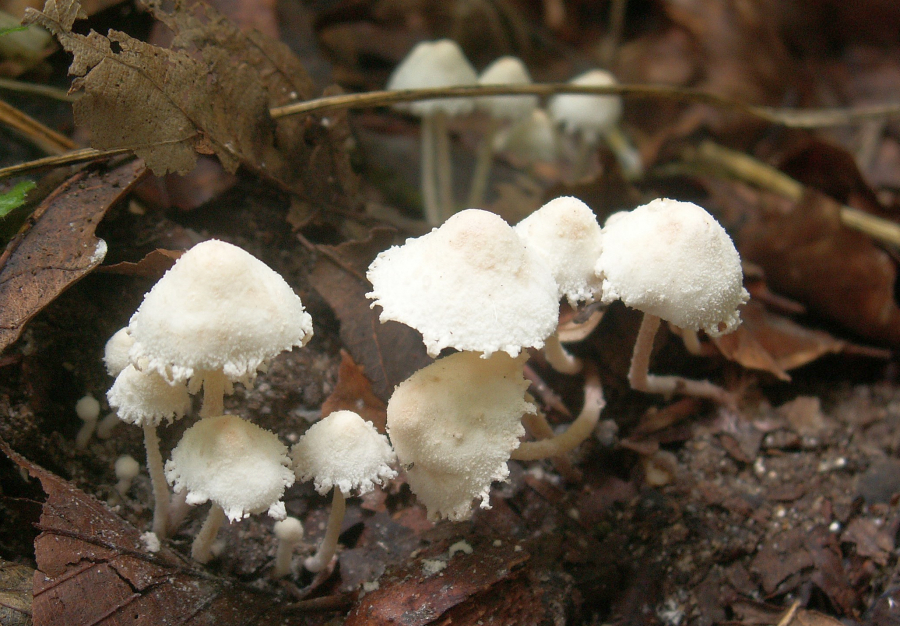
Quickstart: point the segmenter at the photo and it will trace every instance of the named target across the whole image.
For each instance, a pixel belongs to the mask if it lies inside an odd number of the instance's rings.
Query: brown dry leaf
[[[855,518],[848,525],[841,537],[841,541],[852,543],[856,546],[856,553],[863,557],[870,558],[879,565],[883,566],[887,565],[890,556],[894,550],[894,539],[888,529],[883,526],[877,526],[873,520],[865,518]]]
[[[374,425],[380,433],[384,433],[386,424],[386,404],[373,393],[371,383],[363,371],[346,351],[342,349],[337,381],[334,390],[324,402],[321,409],[322,415],[326,416],[335,411],[346,410],[355,412]]]
[[[68,180],[42,202],[33,214],[34,226],[13,240],[0,258],[0,320],[0,352],[16,340],[27,322],[68,287],[100,264],[106,254],[106,243],[94,236],[96,227],[108,209],[130,191],[147,171],[141,161],[133,161],[112,170],[83,171]]]
[[[34,570],[28,567],[0,559],[0,623],[4,626],[29,626],[33,623],[31,619],[32,599],[32,589],[34,574]]]
[[[840,323],[865,338],[900,347],[900,311],[894,299],[894,287],[897,272],[894,261],[866,236],[842,225],[839,216],[840,206],[832,200],[809,190],[788,214],[770,214],[754,224],[744,227],[738,235],[742,256],[762,267],[772,288],[807,305],[810,310]]]
[[[182,255],[184,251],[161,249],[156,249],[136,263],[124,262],[99,267],[97,272],[158,279],[173,266],[176,260]]]
[[[240,587],[191,567],[184,557],[165,547],[155,553],[146,552],[139,531],[117,516],[102,503],[14,452],[0,439],[0,450],[40,482],[48,496],[40,520],[41,533],[35,541],[35,553],[38,569],[34,577],[33,617],[35,623],[44,626],[125,626],[156,626],[167,623],[214,624],[281,624],[273,599],[258,591]]]
[[[415,372],[430,363],[420,334],[408,326],[392,321],[383,324],[378,320],[379,312],[371,308],[366,295],[371,289],[371,285],[365,277],[366,269],[377,254],[394,243],[395,230],[376,227],[366,241],[353,241],[334,246],[318,246],[321,255],[309,276],[314,287],[333,309],[341,323],[340,334],[342,341],[356,363],[362,367],[372,384],[372,391],[385,403],[393,392],[394,387]]]

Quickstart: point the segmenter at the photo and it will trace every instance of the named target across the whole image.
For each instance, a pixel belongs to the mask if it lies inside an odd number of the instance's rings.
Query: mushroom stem
[[[577,374],[582,370],[583,366],[582,360],[574,356],[569,353],[562,344],[557,333],[555,332],[545,340],[544,351],[544,356],[553,369],[562,374]]]
[[[181,525],[191,508],[187,503],[188,490],[184,489],[181,491],[173,493],[170,502],[168,525],[169,530],[174,533]]]
[[[562,433],[549,439],[522,443],[511,455],[511,459],[526,461],[536,460],[563,455],[574,449],[591,435],[598,421],[605,402],[600,381],[596,372],[591,369],[587,372],[585,383],[585,394],[584,405],[581,412],[574,422]]]
[[[121,420],[116,412],[109,412],[103,419],[99,420],[96,430],[96,436],[101,439],[105,440],[112,436],[112,431],[117,427]]]
[[[422,118],[421,135],[421,187],[423,206],[423,212],[426,223],[430,226],[439,226],[441,221],[436,180],[436,153],[435,149],[436,139],[435,121],[433,116],[427,115]]]
[[[486,130],[477,151],[475,167],[470,187],[467,206],[471,208],[477,208],[483,203],[493,162],[494,152],[494,140],[499,128],[499,121],[491,118],[489,126]]]
[[[572,166],[572,174],[573,180],[578,180],[586,176],[588,172],[590,162],[596,148],[596,141],[592,138],[587,137],[584,133],[578,133],[576,141],[576,152]]]
[[[146,424],[143,427],[145,445],[147,457],[147,466],[151,481],[154,498],[154,512],[152,530],[160,540],[167,536],[167,531],[169,511],[169,492],[164,472],[163,463],[158,436],[154,425]]]
[[[618,162],[624,176],[628,180],[637,180],[643,177],[644,173],[643,163],[640,154],[620,128],[616,126],[605,132],[604,139],[607,145],[614,154]]]
[[[274,532],[278,540],[274,565],[272,574],[274,578],[281,578],[290,574],[293,552],[297,545],[301,542],[303,535],[303,529],[299,520],[292,517],[288,517],[274,525]]]
[[[335,554],[341,527],[346,508],[345,498],[339,487],[335,486],[333,490],[332,506],[327,523],[325,534],[317,551],[314,556],[307,558],[304,562],[304,567],[309,571],[315,573],[322,571],[330,562]]]
[[[552,428],[541,411],[524,415],[522,421],[527,433],[537,440],[544,440],[553,438],[555,434]],[[550,459],[553,466],[558,473],[567,481],[571,483],[576,483],[581,481],[582,477],[582,473],[572,465],[572,463],[567,456],[559,456]]]
[[[649,374],[649,363],[652,351],[654,338],[662,322],[658,316],[645,313],[638,334],[628,375],[629,383],[633,389],[644,392],[661,394],[668,397],[676,393],[689,396],[710,399],[730,407],[736,403],[732,394],[708,381],[693,380],[675,376],[658,376]]]
[[[455,204],[453,192],[453,185],[452,162],[447,114],[443,112],[437,112],[434,117],[436,144],[436,158],[438,190],[438,201],[441,223],[455,213]]]
[[[199,414],[201,418],[207,417],[219,416],[224,414],[224,397],[228,384],[228,380],[222,372],[216,371],[205,371],[202,376],[203,394],[203,403]]]
[[[207,563],[212,557],[212,545],[225,518],[225,513],[223,507],[213,502],[207,517],[195,539],[192,545],[191,554],[192,558],[196,561],[203,564]]]

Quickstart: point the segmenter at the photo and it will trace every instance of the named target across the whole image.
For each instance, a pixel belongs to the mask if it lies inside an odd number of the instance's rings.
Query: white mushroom
[[[742,270],[739,256],[728,234],[710,214],[696,204],[666,199],[658,199],[631,211],[611,215],[603,229],[603,249],[597,264],[597,271],[603,278],[603,301],[608,302],[618,299],[628,306],[643,311],[644,317],[635,347],[629,377],[632,387],[643,391],[668,394],[677,392],[731,402],[730,394],[706,381],[695,381],[669,376],[649,376],[648,371],[653,340],[662,319],[681,328],[693,331],[703,330],[714,337],[734,330],[740,322],[738,307],[747,301],[749,295],[742,285]]]
[[[203,416],[220,415],[223,411],[223,396],[233,382],[249,383],[256,375],[257,370],[282,351],[305,345],[312,335],[311,319],[293,290],[277,273],[242,249],[220,241],[210,240],[197,245],[185,253],[151,290],[131,319],[128,329],[135,342],[129,353],[130,362],[155,371],[170,381],[190,381],[192,391],[204,388]]]
[[[291,453],[297,478],[302,481],[313,480],[318,494],[324,495],[333,490],[332,507],[324,536],[316,554],[305,561],[304,565],[309,571],[319,572],[329,564],[335,553],[345,510],[345,496],[352,494],[362,495],[374,490],[375,486],[395,477],[397,472],[389,466],[395,459],[395,454],[386,437],[378,433],[372,424],[351,411],[336,411],[313,425],[293,447]]]
[[[127,327],[119,330],[109,339],[105,345],[104,356],[104,364],[109,375],[115,377],[130,363],[129,358],[129,352],[134,343],[134,340],[129,333]]]
[[[558,319],[557,287],[549,269],[539,256],[525,247],[513,229],[499,217],[486,211],[471,209],[456,214],[437,230],[380,253],[370,266],[367,275],[374,288],[367,296],[383,309],[379,319],[400,321],[421,332],[429,354],[435,356],[446,347],[483,352],[485,357],[501,349],[514,357],[525,347],[540,347],[555,330]]]
[[[84,423],[76,436],[76,448],[82,449],[86,447],[95,430],[99,416],[100,410],[100,404],[94,397],[89,394],[83,397],[76,402],[75,409],[77,415]]]
[[[139,472],[140,468],[139,464],[134,458],[129,455],[123,455],[116,459],[114,466],[114,471],[117,479],[116,490],[119,495],[123,498],[131,487],[133,480]]]
[[[398,105],[398,109],[406,110],[422,119],[422,190],[426,221],[431,225],[438,225],[453,212],[452,174],[449,137],[446,118],[470,112],[474,105],[468,98],[428,100]],[[388,81],[386,88],[390,90],[417,89],[472,85],[476,84],[477,74],[457,44],[451,40],[445,39],[432,42],[422,42],[416,45],[394,71]]]
[[[187,490],[187,504],[198,505],[210,500],[212,504],[208,517],[192,545],[192,557],[203,564],[212,557],[211,546],[225,517],[233,521],[265,511],[274,519],[283,519],[286,515],[284,504],[281,500],[285,489],[295,481],[287,450],[276,435],[236,416],[227,415],[203,418],[186,431],[166,464],[166,477],[176,492]]]
[[[520,420],[524,415],[535,410],[535,406],[524,399],[528,384],[522,375],[526,354],[513,358],[501,352],[485,360],[473,353],[461,352],[441,359],[417,372],[396,388],[387,406],[387,428],[401,465],[405,469],[411,489],[425,505],[430,518],[445,517],[455,521],[468,519],[472,514],[473,500],[480,499],[482,508],[489,508],[489,490],[492,482],[506,480],[509,474],[507,462],[525,432]]]
[[[289,516],[284,519],[279,521],[274,524],[273,531],[278,541],[275,562],[273,572],[274,578],[281,578],[288,575],[291,569],[291,562],[294,549],[301,541],[304,534],[303,527],[299,519]]]
[[[495,139],[494,148],[496,152],[505,151],[529,163],[537,161],[555,161],[559,155],[559,140],[555,126],[544,109],[535,109],[527,118],[520,120],[508,128],[499,132]]]

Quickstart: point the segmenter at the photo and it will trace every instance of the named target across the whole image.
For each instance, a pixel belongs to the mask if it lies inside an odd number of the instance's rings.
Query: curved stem
[[[154,512],[152,530],[161,541],[167,536],[169,509],[169,491],[164,472],[162,456],[160,450],[158,437],[155,425],[145,424],[143,428],[148,470],[150,476],[154,499]]]
[[[620,128],[616,126],[607,132],[604,137],[606,143],[614,154],[622,171],[624,177],[628,180],[637,180],[643,177],[644,173],[644,168],[641,156],[640,154]]]
[[[453,192],[452,161],[447,113],[437,112],[434,117],[436,143],[438,194],[438,201],[441,223],[455,213],[455,202]]]
[[[654,338],[658,331],[661,321],[658,316],[644,313],[633,351],[632,358],[628,374],[629,383],[633,389],[648,392],[655,392],[650,388],[649,375],[649,364],[652,351]]]
[[[212,545],[225,518],[224,508],[213,502],[205,521],[195,539],[192,545],[191,554],[192,558],[197,562],[205,564],[212,558]]]
[[[104,440],[110,438],[114,429],[121,423],[121,421],[116,412],[111,412],[98,422],[96,433],[97,437]]]
[[[522,421],[527,433],[535,439],[540,440],[550,439],[554,437],[554,432],[542,411],[523,416]],[[550,459],[555,470],[567,481],[571,483],[577,483],[581,481],[582,477],[582,473],[575,467],[567,456],[558,456]]]
[[[435,149],[436,139],[435,121],[433,116],[426,116],[422,118],[421,133],[421,177],[420,181],[423,205],[423,212],[426,223],[430,226],[440,226],[440,212],[436,180],[436,153]]]
[[[334,487],[333,492],[332,506],[327,523],[325,534],[315,555],[306,559],[303,566],[311,572],[316,573],[323,570],[330,562],[336,552],[341,526],[346,508],[345,498],[341,491],[338,487]]]
[[[582,370],[583,366],[582,360],[570,354],[564,347],[561,342],[556,332],[547,338],[543,349],[545,358],[554,370],[563,374],[577,374]]]
[[[592,367],[587,373],[585,384],[585,396],[584,405],[580,414],[561,435],[539,441],[522,443],[511,455],[512,459],[525,461],[542,459],[562,455],[574,449],[591,435],[598,421],[605,402],[599,377]]]
[[[470,187],[469,195],[467,201],[467,208],[479,208],[483,202],[488,185],[489,177],[493,162],[494,152],[494,141],[499,125],[497,120],[491,119],[490,124],[482,139],[477,152],[475,167]]]

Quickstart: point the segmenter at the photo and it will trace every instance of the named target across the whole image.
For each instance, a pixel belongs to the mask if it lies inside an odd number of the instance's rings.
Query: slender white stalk
[[[434,117],[429,115],[422,118],[421,135],[421,187],[424,217],[426,222],[429,226],[440,226],[440,213],[436,177],[436,134]]]
[[[546,360],[555,370],[561,373],[570,375],[579,373],[583,367],[582,361],[568,352],[562,344],[556,332],[546,339],[545,344],[543,349]]]
[[[274,532],[278,540],[273,571],[273,578],[281,578],[291,573],[291,568],[293,553],[297,545],[301,542],[303,535],[303,529],[299,520],[292,517],[288,517],[274,525]]]
[[[191,555],[194,560],[200,563],[207,563],[212,557],[212,545],[225,518],[224,508],[213,502],[207,517],[192,545]]]
[[[540,411],[535,413],[527,414],[522,418],[522,422],[528,434],[537,440],[552,439],[555,434],[545,415]],[[549,459],[556,471],[567,481],[573,483],[579,483],[582,479],[582,474],[578,469],[574,467],[570,459],[566,456],[560,456]]]
[[[703,348],[699,339],[697,331],[689,329],[678,329],[684,345],[688,352],[694,355],[701,356],[703,355]]]
[[[226,389],[228,385],[228,380],[222,372],[216,371],[208,371],[203,373],[203,401],[200,413],[200,417],[207,417],[220,416],[224,414],[224,397]]]
[[[167,531],[169,512],[169,492],[165,477],[162,457],[159,444],[159,439],[154,425],[145,424],[143,428],[145,445],[147,457],[147,466],[151,481],[154,498],[154,512],[152,530],[161,541],[168,535]]]
[[[492,167],[494,155],[494,140],[499,128],[499,120],[491,119],[479,146],[476,157],[476,161],[467,202],[467,208],[480,208],[483,202],[488,185],[489,177]]]
[[[76,449],[85,449],[94,433],[97,425],[97,419],[91,420],[84,420],[83,425],[76,436]]]
[[[334,487],[333,492],[332,506],[327,523],[325,534],[315,555],[306,559],[303,566],[309,571],[315,573],[322,571],[330,562],[336,552],[341,527],[346,508],[345,498],[341,491],[338,487]]]
[[[192,507],[186,501],[188,492],[187,488],[182,490],[171,495],[168,524],[169,531],[173,533],[179,528]]]
[[[625,178],[629,180],[637,180],[643,177],[644,173],[644,168],[641,156],[640,154],[620,128],[617,126],[606,132],[604,136],[605,141],[614,154]]]
[[[584,405],[580,414],[569,426],[566,431],[551,438],[533,442],[522,443],[511,455],[511,459],[528,461],[560,456],[567,453],[575,448],[588,438],[594,430],[605,403],[601,385],[598,375],[592,369],[587,375],[585,382],[585,396]]]
[[[121,423],[121,421],[116,412],[111,412],[97,423],[96,433],[97,437],[104,440],[110,438],[114,429]]]
[[[434,115],[435,125],[437,165],[438,199],[440,214],[440,221],[443,222],[455,213],[455,203],[453,189],[452,157],[451,152],[447,113],[439,112]]]

